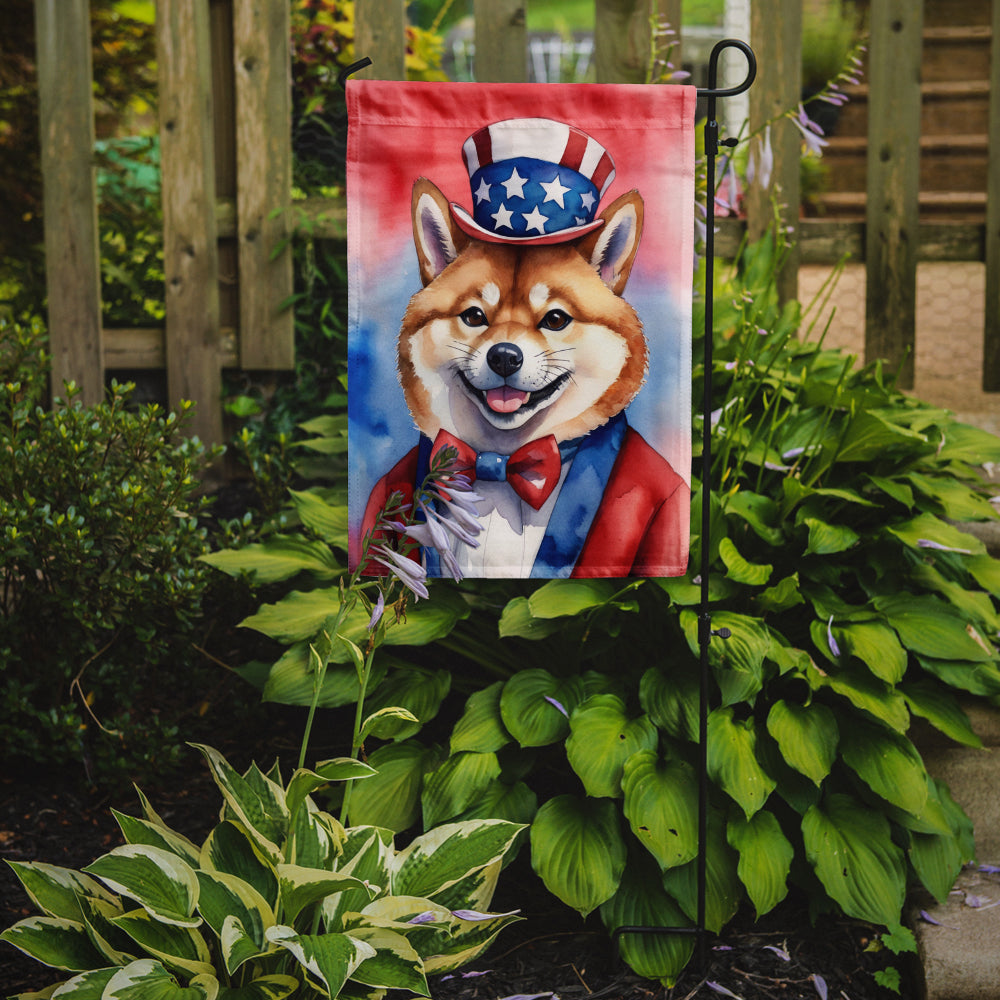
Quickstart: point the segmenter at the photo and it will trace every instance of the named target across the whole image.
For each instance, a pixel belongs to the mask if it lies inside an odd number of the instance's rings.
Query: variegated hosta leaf
[[[50,997],[56,1000],[101,1000],[106,986],[118,971],[120,967],[117,966],[92,970],[73,977],[60,985],[53,991],[51,987],[43,993],[22,994],[18,995],[25,1000],[29,997],[39,998]]]
[[[748,820],[738,816],[729,821],[727,832],[728,843],[740,853],[737,872],[759,917],[768,912],[788,894],[787,879],[795,850],[783,833],[775,816],[769,811],[761,810]]]
[[[250,884],[226,873],[198,871],[200,894],[198,908],[207,923],[221,940],[227,920],[237,920],[240,928],[231,928],[229,932],[230,942],[248,937],[256,955],[266,949],[264,931],[275,923],[275,916],[270,905]],[[230,959],[234,954],[232,947],[224,949],[226,953],[227,970],[231,975],[247,957],[245,945],[239,944],[239,960],[231,965]]]
[[[462,751],[495,752],[510,742],[511,736],[503,725],[500,708],[500,697],[503,687],[503,681],[498,681],[473,694],[468,699],[462,716],[455,725],[451,736],[450,749],[452,754]]]
[[[663,888],[654,862],[637,856],[630,859],[616,893],[600,907],[600,915],[607,930],[613,933],[618,927],[688,927],[693,924]],[[690,934],[626,934],[619,936],[619,950],[622,957],[637,974],[672,986],[692,955],[695,937]]]
[[[548,745],[564,738],[569,730],[569,716],[585,695],[580,677],[561,679],[542,669],[529,669],[517,673],[505,683],[500,700],[501,716],[504,726],[523,747]]]
[[[395,894],[422,896],[432,898],[465,877],[499,861],[510,848],[522,826],[501,820],[482,820],[446,824],[419,836],[394,858],[391,879],[391,891]]]
[[[333,781],[351,780],[372,777],[377,773],[373,767],[353,758],[336,758],[319,763],[313,770],[303,768],[297,769],[289,782],[285,795],[286,806],[289,814],[294,815],[306,798],[318,789]]]
[[[566,753],[570,765],[581,780],[588,795],[596,797],[619,798],[622,793],[621,788],[623,767],[627,759],[638,751],[655,749],[658,741],[658,732],[652,720],[646,715],[631,720],[626,714],[624,701],[614,695],[593,695],[574,710],[570,720],[571,733],[566,742]]]
[[[150,821],[129,816],[113,809],[111,810],[127,842],[131,844],[143,844],[156,847],[173,853],[193,867],[197,866],[200,852],[198,847],[187,838],[164,826]]]
[[[120,902],[110,903],[103,899],[87,896],[80,899],[85,924],[92,942],[105,958],[105,964],[123,966],[140,957],[139,950],[133,940],[116,927],[113,921],[124,912]]]
[[[317,902],[333,894],[349,889],[360,889],[369,893],[369,899],[374,895],[374,891],[369,889],[359,878],[336,871],[325,871],[293,865],[279,864],[277,868],[279,879],[282,909],[285,919],[293,921],[305,907]]]
[[[332,816],[317,809],[311,799],[307,799],[304,805],[295,812],[288,841],[284,847],[287,861],[309,868],[330,869],[336,867],[336,860],[341,850],[345,834],[342,825]]]
[[[300,986],[300,980],[288,975],[273,974],[259,977],[244,985],[237,987],[223,987],[219,994],[217,1000],[284,1000],[292,995]]]
[[[0,940],[9,943],[38,961],[53,968],[76,972],[105,966],[105,960],[95,949],[82,923],[64,918],[41,916],[33,916],[20,921],[0,933]]]
[[[465,908],[483,911],[489,910],[498,882],[499,876],[507,856],[505,856],[486,866],[478,869],[439,892],[435,893],[434,900],[452,911]]]
[[[379,738],[399,741],[413,736],[419,731],[422,725],[435,717],[451,686],[451,674],[447,671],[409,667],[393,670],[366,700],[366,708],[373,712],[386,709],[404,709],[411,715],[411,720],[404,717],[393,718],[386,716],[381,718],[377,730]],[[387,635],[392,635],[398,626],[394,626]]]
[[[188,975],[210,974],[214,972],[207,944],[199,932],[191,928],[162,923],[151,917],[145,910],[138,909],[114,918],[112,922],[148,953],[159,959],[168,967],[181,970]]]
[[[778,744],[783,758],[792,767],[809,778],[818,786],[830,772],[835,758],[839,737],[839,730],[833,713],[827,706],[815,701],[806,706],[778,699],[772,706],[766,722],[768,731]]]
[[[821,803],[810,808],[803,819],[802,827],[806,856],[826,890],[848,916],[883,925],[892,925],[899,922],[905,891],[905,866],[901,849],[892,842],[889,823],[881,813],[865,806],[847,794],[831,794]]]
[[[585,916],[614,894],[619,885],[626,861],[626,848],[620,829],[616,804],[608,800],[561,795],[550,799],[541,806],[532,825],[530,836],[533,867],[553,894]]]
[[[744,896],[744,890],[737,874],[737,857],[726,841],[725,822],[721,814],[713,810],[709,813],[707,827],[706,866],[705,926],[714,933],[719,933],[724,925],[732,918]],[[692,921],[697,920],[698,900],[698,859],[668,870],[662,876],[663,886]]]
[[[117,899],[103,887],[96,879],[75,870],[38,862],[8,861],[9,865],[36,907],[46,915],[78,921],[83,917],[79,897],[86,896],[103,899],[113,904]]]
[[[390,989],[404,989],[421,996],[430,996],[421,957],[403,935],[389,929],[362,925],[350,931],[352,938],[365,942],[375,949],[375,955],[363,961],[351,975],[350,979],[368,986]]]
[[[662,870],[686,863],[696,856],[698,850],[697,781],[690,765],[676,760],[661,761],[653,750],[638,752],[626,761],[623,774],[624,812],[636,837],[657,861]]]
[[[369,756],[369,762],[378,772],[374,777],[358,784],[352,788],[350,804],[350,825],[379,826],[399,833],[413,825],[420,816],[420,795],[425,772],[437,765],[439,758],[437,753],[414,740],[382,746]]]
[[[228,807],[239,821],[244,825],[271,863],[277,863],[281,854],[279,845],[286,836],[289,817],[283,789],[258,771],[251,770],[247,776],[242,776],[231,767],[222,755],[212,748],[204,745],[194,744],[203,754],[208,762],[216,783]]]
[[[848,766],[878,795],[907,812],[919,816],[927,802],[928,788],[927,774],[920,755],[907,737],[855,718],[851,724],[850,738],[843,741],[841,753]]]
[[[324,899],[322,905],[324,925],[327,930],[341,930],[343,914],[362,910],[371,901],[371,892],[385,892],[389,886],[392,851],[391,832],[372,827],[352,827],[347,832],[337,869],[341,874],[350,875],[360,880],[365,887],[345,890]]]
[[[365,942],[342,933],[333,933],[318,935],[298,935],[290,926],[276,925],[266,932],[269,941],[289,951],[312,980],[319,983],[333,997],[337,996],[347,980],[364,961],[375,956],[375,949]]]
[[[461,752],[450,756],[434,771],[426,775],[421,799],[424,827],[433,827],[447,820],[452,820],[478,799],[493,782],[499,777],[501,770],[496,754],[491,752]]]
[[[101,1000],[216,1000],[219,993],[219,984],[213,975],[200,975],[191,980],[187,987],[180,986],[174,976],[158,962],[143,958],[116,972],[105,988]]]
[[[243,825],[232,821],[224,821],[215,827],[202,846],[199,868],[206,871],[217,871],[234,876],[251,885],[273,908],[277,905],[278,891],[277,875],[273,866],[250,836]]]
[[[172,852],[143,844],[126,844],[113,850],[86,867],[85,871],[98,877],[113,891],[136,901],[153,917],[164,923],[185,927],[196,927],[201,921],[195,913],[199,891],[198,880],[192,867]]]
[[[710,778],[739,804],[748,818],[762,807],[767,798],[776,786],[776,782],[765,772],[758,762],[756,754],[756,734],[752,717],[740,722],[734,719],[732,706],[713,710],[708,719],[707,767]]]

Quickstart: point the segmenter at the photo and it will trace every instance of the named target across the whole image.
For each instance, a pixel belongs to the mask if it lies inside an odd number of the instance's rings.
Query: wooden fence
[[[292,234],[289,42],[289,0],[157,0],[157,24],[166,289],[165,329],[111,330],[101,326],[87,0],[36,0],[50,329],[54,386],[73,378],[87,401],[100,399],[108,369],[166,369],[169,402],[187,398],[198,402],[196,432],[206,441],[222,441],[221,370],[280,371],[293,366],[293,318],[283,304],[292,291],[291,253],[280,249]],[[920,222],[918,184],[922,0],[871,0],[868,95],[867,209],[865,221],[799,220],[797,211],[783,221],[797,232],[796,246],[781,279],[783,295],[794,296],[799,263],[836,262],[846,253],[865,262],[867,277],[866,355],[897,363],[910,351],[903,384],[912,384],[917,261],[986,261],[984,389],[1000,390],[1000,155],[1000,2],[993,0],[987,208],[985,223]],[[750,94],[750,129],[800,101],[801,0],[752,0],[750,32],[760,71]],[[594,63],[598,82],[644,82],[649,55],[650,13],[657,0],[595,0]],[[477,80],[516,82],[527,76],[525,6],[531,0],[474,0]],[[772,218],[771,199],[798,206],[800,137],[789,122],[774,131],[775,169],[767,189],[747,192],[747,221],[725,220],[716,242],[717,254],[731,255],[746,227],[757,236]],[[356,52],[373,58],[364,75],[385,79],[404,78],[405,0],[356,0]],[[309,218],[312,235],[340,239],[344,232],[345,203],[326,200],[298,205],[296,216]],[[659,0],[657,14],[680,26],[683,0]]]

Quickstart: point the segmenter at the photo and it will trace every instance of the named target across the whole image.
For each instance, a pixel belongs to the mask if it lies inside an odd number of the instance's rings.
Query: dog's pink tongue
[[[504,413],[513,412],[520,408],[528,399],[529,393],[505,385],[497,388],[486,391],[486,400],[489,407],[495,411]]]

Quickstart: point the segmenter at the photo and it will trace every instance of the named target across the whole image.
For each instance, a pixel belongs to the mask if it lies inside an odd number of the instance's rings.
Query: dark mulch
[[[688,968],[672,991],[635,975],[618,961],[595,916],[585,922],[546,894],[523,856],[504,872],[494,905],[499,910],[520,908],[526,920],[504,931],[490,950],[470,967],[450,978],[432,977],[431,986],[435,1000],[493,1000],[516,995],[625,1000],[680,1000],[726,996],[725,990],[745,1000],[787,1000],[823,996],[823,987],[831,1000],[884,1000],[892,996],[875,984],[872,973],[892,963],[903,972],[902,997],[918,994],[902,962],[883,952],[865,950],[872,941],[871,929],[854,921],[824,918],[813,928],[800,902],[788,902],[758,924],[742,913],[720,938],[705,941],[706,968]],[[37,860],[78,869],[122,841],[110,807],[136,815],[140,812],[134,794],[104,795],[59,776],[6,776],[0,779],[0,859]],[[192,766],[149,794],[154,806],[167,823],[197,840],[212,827],[221,801],[205,767],[192,751]],[[43,987],[61,978],[5,944],[0,944],[0,996]],[[0,928],[32,914],[31,906],[8,866],[0,865]],[[235,763],[244,758],[241,745],[219,741]],[[290,749],[291,733],[279,735],[285,721],[278,718],[276,742]]]

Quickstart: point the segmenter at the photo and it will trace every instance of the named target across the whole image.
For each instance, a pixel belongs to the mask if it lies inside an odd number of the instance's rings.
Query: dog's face
[[[413,188],[414,238],[424,287],[409,302],[399,338],[399,375],[408,406],[420,430],[432,438],[444,428],[480,451],[510,452],[528,441],[551,433],[560,441],[578,437],[600,426],[629,403],[643,383],[648,353],[641,324],[634,310],[621,298],[642,232],[642,202],[637,191],[624,195],[603,212],[604,226],[573,243],[542,246],[516,246],[470,239],[453,223],[446,199],[432,183],[420,178]]]

